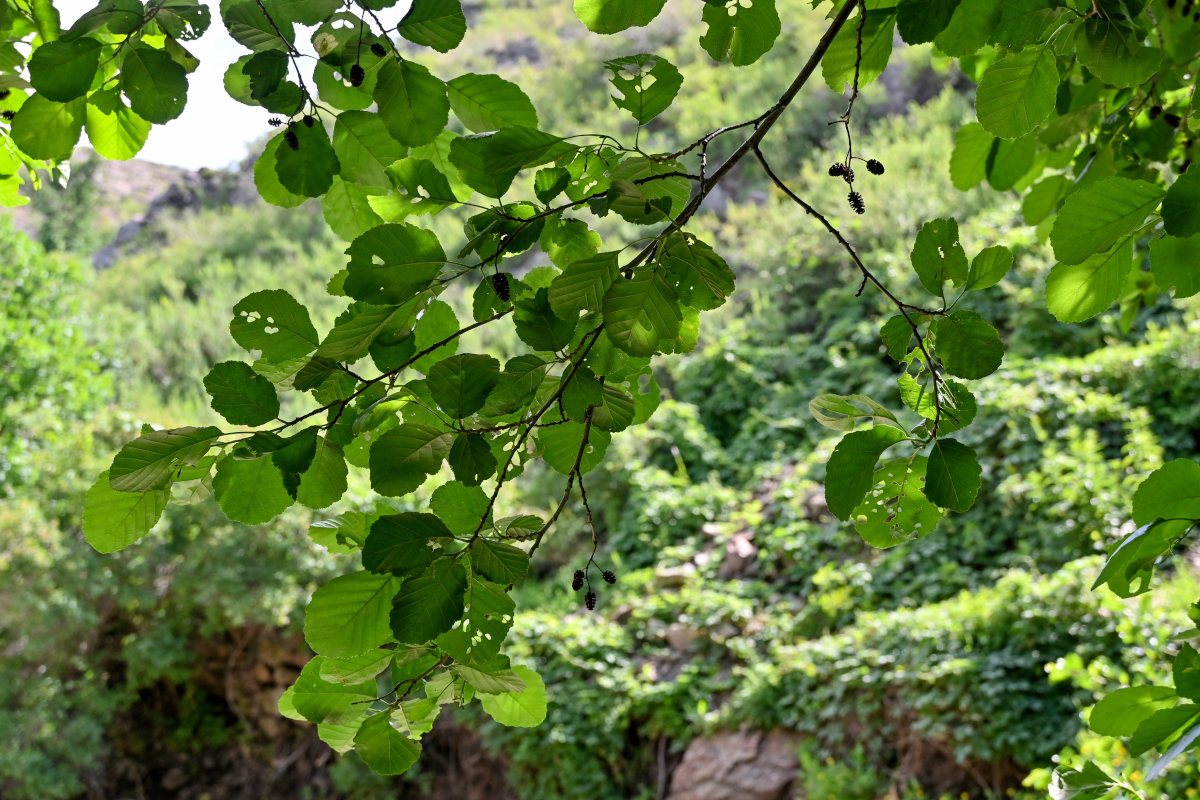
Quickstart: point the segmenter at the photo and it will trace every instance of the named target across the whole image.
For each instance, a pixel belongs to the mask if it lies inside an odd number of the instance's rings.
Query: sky
[[[270,115],[262,108],[246,106],[228,97],[223,86],[223,76],[228,65],[248,51],[229,37],[216,11],[216,3],[210,3],[214,18],[208,30],[199,40],[181,43],[200,61],[200,66],[190,75],[187,104],[181,116],[165,125],[154,125],[146,145],[136,158],[143,160],[195,169],[204,167],[223,168],[241,161],[248,155],[248,143],[270,131],[267,121]],[[65,29],[85,12],[95,6],[94,0],[56,0],[62,19],[62,24]]]

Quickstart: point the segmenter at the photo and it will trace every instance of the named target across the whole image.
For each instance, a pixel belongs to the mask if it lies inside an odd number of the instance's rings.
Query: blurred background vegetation
[[[0,226],[0,672],[0,796],[7,798],[521,798],[527,800],[806,798],[817,800],[1043,797],[1050,767],[1086,756],[1128,775],[1148,764],[1083,731],[1081,713],[1100,692],[1164,676],[1164,653],[1198,587],[1191,553],[1159,577],[1165,588],[1130,602],[1090,588],[1105,549],[1130,528],[1126,512],[1136,483],[1165,460],[1200,451],[1200,346],[1193,303],[1117,309],[1084,325],[1062,326],[1041,307],[1049,254],[1044,235],[1003,192],[954,190],[946,173],[953,129],[969,116],[965,76],[939,68],[926,50],[904,50],[856,105],[856,151],[885,163],[886,175],[863,180],[867,215],[848,215],[841,182],[825,174],[840,152],[840,98],[815,87],[765,144],[778,172],[836,220],[898,295],[905,296],[909,242],[926,218],[956,215],[968,252],[1003,240],[1018,253],[1010,278],[970,302],[1007,335],[1006,366],[977,394],[987,400],[968,435],[985,468],[979,503],[915,544],[875,552],[823,508],[822,471],[833,439],[808,416],[807,401],[821,392],[866,392],[896,408],[894,364],[883,355],[877,331],[886,314],[836,246],[750,167],[734,177],[693,225],[739,272],[737,297],[704,320],[697,350],[658,365],[666,400],[650,423],[620,436],[590,486],[602,538],[599,560],[620,576],[588,614],[568,586],[591,546],[579,509],[569,509],[519,593],[516,655],[539,669],[552,693],[549,719],[538,729],[502,729],[469,712],[438,724],[417,770],[388,781],[323,746],[312,729],[278,718],[274,703],[310,655],[299,632],[304,602],[318,581],[351,567],[315,514],[295,509],[265,528],[230,524],[202,491],[185,508],[170,507],[155,534],[116,556],[96,555],[80,535],[81,496],[120,444],[146,423],[167,427],[212,419],[199,378],[213,362],[239,355],[226,330],[233,303],[254,289],[288,287],[326,328],[342,308],[322,291],[345,249],[312,205],[286,211],[254,202],[248,172],[191,174],[159,167],[79,162],[68,188],[46,190]],[[815,31],[800,0],[781,1],[787,41],[746,72],[701,61],[692,9],[671,3],[661,25],[628,39],[562,46],[583,34],[567,3],[536,0],[476,3],[470,10],[473,46],[437,70],[499,72],[533,93],[545,130],[630,130],[609,106],[602,58],[657,50],[687,76],[676,110],[652,124],[645,147],[668,147],[767,108]],[[531,473],[514,503],[537,513],[556,501],[562,479]],[[1151,787],[1153,798],[1193,797],[1200,773],[1190,761]],[[344,520],[376,503],[362,474],[337,510]],[[617,222],[595,220],[608,239],[622,233]],[[542,264],[534,254],[513,265],[516,273]],[[489,341],[498,356],[512,343]]]

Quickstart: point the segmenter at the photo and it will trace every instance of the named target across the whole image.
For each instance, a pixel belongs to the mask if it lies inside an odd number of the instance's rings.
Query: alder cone
[[[498,272],[492,276],[492,286],[498,298],[502,301],[507,302],[511,296],[510,285],[508,277],[506,273]]]

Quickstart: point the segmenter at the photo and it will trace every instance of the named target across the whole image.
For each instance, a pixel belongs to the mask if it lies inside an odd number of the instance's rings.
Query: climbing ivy
[[[1191,165],[1200,33],[1192,3],[1173,0],[845,0],[812,4],[827,26],[773,106],[662,153],[610,132],[546,131],[522,87],[493,74],[444,75],[426,64],[468,40],[469,26],[459,0],[416,0],[401,12],[392,0],[224,0],[219,20],[246,52],[225,70],[224,87],[238,102],[262,108],[277,128],[253,168],[262,198],[285,208],[318,197],[331,229],[348,241],[345,266],[329,278],[328,291],[349,305],[326,331],[286,289],[266,287],[235,305],[229,331],[248,358],[214,365],[203,383],[227,427],[148,429],[118,452],[85,499],[84,535],[100,552],[118,551],[149,533],[177,487],[208,486],[229,519],[258,525],[297,503],[324,510],[343,497],[350,467],[367,470],[376,493],[396,499],[433,485],[428,510],[342,514],[324,523],[338,549],[361,550],[361,568],[316,590],[304,632],[317,654],[279,704],[283,714],[316,723],[323,740],[383,773],[402,773],[419,758],[420,740],[445,704],[473,701],[504,725],[537,725],[547,712],[539,677],[503,654],[515,606],[508,594],[575,493],[588,509],[585,476],[601,462],[612,436],[651,417],[660,399],[651,360],[695,347],[702,313],[721,306],[735,289],[735,275],[714,247],[687,227],[708,196],[734,169],[759,167],[779,191],[837,240],[862,277],[858,291],[879,291],[895,310],[880,326],[882,344],[900,366],[899,396],[920,422],[863,395],[824,394],[811,402],[815,418],[844,435],[828,459],[828,508],[878,548],[933,534],[944,514],[969,510],[981,489],[981,468],[973,450],[953,435],[970,424],[978,406],[971,385],[1003,364],[1003,338],[986,318],[965,306],[1004,278],[1015,258],[1000,242],[968,254],[953,219],[927,220],[916,233],[910,260],[922,294],[898,297],[835,221],[848,209],[818,209],[777,174],[759,147],[818,69],[829,89],[846,94],[844,155],[828,172],[847,183],[849,211],[870,211],[854,169],[883,175],[886,165],[854,152],[854,106],[860,88],[883,73],[896,40],[932,46],[977,80],[976,121],[958,131],[948,165],[956,187],[1019,192],[1025,221],[1049,239],[1056,259],[1046,278],[1046,307],[1063,322],[1085,321],[1119,302],[1126,327],[1142,302],[1169,288],[1182,298],[1199,290],[1193,257],[1200,247],[1200,188]],[[57,180],[83,133],[103,157],[128,160],[142,148],[152,127],[180,116],[197,62],[187,48],[214,20],[199,0],[103,0],[66,30],[49,0],[5,0],[0,12],[0,200],[20,205],[22,181]],[[1132,503],[1133,531],[1115,548],[1098,581],[1125,597],[1148,590],[1152,569],[1200,522],[1200,465],[1176,460],[1148,477]],[[1130,687],[1107,696],[1092,713],[1093,728],[1163,754],[1155,773],[1200,738],[1200,654],[1186,646],[1176,658],[1174,687]],[[784,34],[774,0],[704,0],[700,46],[712,59],[739,67],[757,62]],[[611,82],[612,101],[641,127],[672,109],[683,76],[660,54],[632,53],[594,65]],[[535,459],[562,475],[563,497],[547,518],[505,512],[505,491]],[[653,24],[663,0],[574,0],[577,17],[597,35]],[[1131,786],[1092,766],[1056,775],[1055,798],[1097,798]],[[467,244],[451,253],[418,217],[466,210]],[[504,363],[475,351],[502,325],[513,329],[524,350]],[[603,241],[590,222],[615,215],[639,231],[626,241]],[[438,297],[453,284],[472,290],[469,320]],[[517,277],[507,263],[536,248],[548,264]],[[727,160],[710,166],[709,145],[728,138]]]

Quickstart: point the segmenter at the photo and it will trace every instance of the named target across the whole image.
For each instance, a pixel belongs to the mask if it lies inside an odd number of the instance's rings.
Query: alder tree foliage
[[[128,547],[149,532],[168,504],[211,494],[232,521],[263,524],[294,504],[326,510],[344,495],[350,467],[368,472],[375,493],[397,499],[434,484],[425,511],[342,512],[313,529],[333,552],[360,552],[362,568],[317,588],[306,613],[305,637],[317,654],[279,703],[282,714],[316,723],[323,740],[388,775],[409,769],[442,706],[476,701],[502,725],[536,726],[546,714],[541,678],[503,652],[515,607],[509,593],[568,503],[578,496],[591,523],[585,481],[615,434],[649,419],[660,399],[651,360],[695,347],[702,313],[724,304],[736,282],[718,247],[689,232],[687,223],[733,169],[759,170],[796,205],[796,224],[815,223],[835,238],[862,275],[857,291],[882,292],[895,311],[879,325],[884,348],[897,363],[904,412],[862,395],[821,395],[810,406],[820,423],[844,434],[828,461],[826,491],[829,509],[880,549],[933,534],[944,514],[970,509],[981,487],[976,453],[954,435],[972,422],[978,406],[970,384],[998,370],[1005,354],[1000,334],[969,302],[1004,278],[1015,258],[1002,243],[966,253],[953,218],[929,220],[915,236],[910,258],[922,295],[898,297],[835,221],[871,209],[868,174],[883,174],[887,165],[856,153],[854,105],[860,87],[882,74],[896,40],[933,47],[977,81],[977,120],[959,129],[948,165],[955,185],[1019,192],[1025,221],[1050,239],[1056,259],[1046,281],[1046,306],[1060,321],[1083,321],[1119,303],[1127,322],[1145,299],[1173,287],[1177,298],[1200,292],[1200,172],[1191,169],[1200,27],[1191,0],[817,0],[811,12],[828,20],[792,76],[781,76],[777,104],[662,153],[613,132],[543,131],[534,105],[519,86],[494,74],[439,74],[431,65],[470,36],[457,0],[222,0],[219,21],[247,51],[224,72],[229,95],[264,112],[276,129],[253,169],[262,198],[285,208],[318,197],[330,227],[347,240],[346,262],[326,287],[349,304],[328,331],[284,288],[263,287],[234,306],[229,331],[248,359],[216,364],[203,380],[213,408],[229,425],[151,429],[123,447],[86,496],[84,535],[102,553]],[[180,115],[197,61],[186,48],[212,24],[210,9],[194,0],[104,0],[64,31],[50,0],[0,2],[0,195],[18,205],[21,181],[55,177],[83,134],[108,159],[131,159],[152,129]],[[1180,459],[1149,475],[1132,501],[1132,524],[1097,580],[1125,598],[1148,590],[1153,570],[1200,521],[1200,464]],[[800,91],[821,80],[848,100],[838,128],[846,149],[829,174],[846,182],[845,206],[819,209],[780,177],[760,150]],[[1185,644],[1175,659],[1174,684],[1117,690],[1094,708],[1090,724],[1101,734],[1128,737],[1131,752],[1162,751],[1155,773],[1200,739],[1200,652]],[[703,0],[701,49],[735,70],[770,51],[784,29],[773,0]],[[672,63],[652,53],[634,53],[594,65],[610,79],[612,100],[641,126],[670,110],[683,79]],[[596,35],[652,24],[666,0],[574,0],[575,14]],[[538,460],[562,476],[562,497],[548,517],[506,513],[506,489]],[[1092,766],[1055,775],[1054,797],[1094,798],[1135,787]],[[450,253],[419,217],[448,212],[464,219],[468,242]],[[525,350],[504,362],[479,352],[496,326],[511,326]],[[609,573],[596,551],[574,582],[590,608]],[[630,240],[604,241],[588,222],[613,214],[641,231]],[[439,295],[453,283],[472,289],[471,319],[461,319]],[[535,249],[544,264],[516,277],[508,260]],[[730,157],[713,165],[707,151],[719,139]]]

